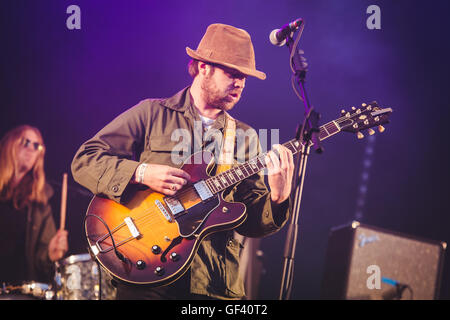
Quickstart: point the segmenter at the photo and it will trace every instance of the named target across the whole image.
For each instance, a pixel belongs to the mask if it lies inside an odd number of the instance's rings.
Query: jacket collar
[[[169,98],[163,99],[161,101],[161,105],[168,108],[179,112],[183,112],[185,116],[194,120],[201,121],[198,111],[194,105],[190,93],[190,85]],[[226,115],[225,111],[218,116],[212,127],[216,129],[222,129],[225,127]]]

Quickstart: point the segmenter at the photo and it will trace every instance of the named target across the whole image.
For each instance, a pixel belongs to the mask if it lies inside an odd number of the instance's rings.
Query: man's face
[[[215,65],[217,66],[210,66],[210,72],[206,74],[201,85],[202,89],[203,98],[208,105],[214,107],[227,111],[232,109],[236,103],[240,100],[241,95],[245,85],[246,78],[247,76],[234,69]]]

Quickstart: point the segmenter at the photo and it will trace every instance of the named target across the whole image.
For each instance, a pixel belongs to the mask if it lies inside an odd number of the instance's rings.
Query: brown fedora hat
[[[254,49],[252,44],[250,35],[245,30],[236,28],[225,24],[211,24],[208,27],[196,50],[186,47],[187,54],[194,59],[206,62],[214,63],[235,69],[246,75],[253,76],[263,80],[266,78],[266,73],[256,70]]]

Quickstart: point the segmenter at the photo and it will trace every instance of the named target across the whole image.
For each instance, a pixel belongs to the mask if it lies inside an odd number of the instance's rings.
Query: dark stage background
[[[1,88],[0,135],[18,124],[27,123],[41,128],[47,146],[46,165],[47,176],[55,189],[53,204],[55,219],[59,221],[60,184],[63,172],[70,172],[70,163],[77,148],[117,115],[146,97],[168,97],[191,82],[186,66],[189,60],[184,47],[196,48],[209,23],[220,22],[244,28],[251,34],[256,53],[257,68],[267,73],[267,81],[249,78],[241,101],[232,112],[233,116],[259,129],[279,129],[281,143],[291,139],[298,123],[302,121],[304,108],[291,89],[287,49],[272,46],[267,38],[271,31],[299,17],[305,18],[306,24],[300,44],[310,65],[306,84],[311,102],[322,115],[322,124],[338,117],[341,109],[375,100],[382,106],[394,108],[390,123],[383,134],[377,133],[374,140],[358,140],[353,134],[339,134],[324,142],[325,152],[321,155],[313,154],[309,159],[300,219],[300,232],[295,263],[295,281],[292,299],[319,299],[328,235],[331,227],[345,224],[357,218],[364,223],[429,239],[450,242],[449,177],[449,158],[446,123],[449,115],[449,1],[368,1],[364,0],[320,1],[154,1],[56,0],[42,1],[8,0],[1,3]],[[260,282],[259,298],[277,299],[281,278],[282,254],[286,233],[285,229],[262,241],[265,271]],[[70,232],[70,254],[85,253],[82,222],[90,197],[90,193],[76,184],[70,175],[67,225]],[[367,6],[377,4],[381,10],[381,31],[366,28]],[[66,27],[67,7],[74,4],[81,8],[81,30],[70,30]],[[447,256],[442,284],[441,298],[450,298],[449,277],[450,261]],[[367,153],[368,142],[374,147]]]

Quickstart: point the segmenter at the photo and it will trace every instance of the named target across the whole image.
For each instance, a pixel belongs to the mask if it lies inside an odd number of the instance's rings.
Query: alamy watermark
[[[66,12],[69,15],[66,20],[66,27],[70,30],[80,30],[81,28],[81,10],[79,6],[77,5],[71,5],[67,7]]]
[[[204,143],[210,152],[214,155],[214,159],[217,164],[242,164],[258,156],[259,154],[268,152],[273,144],[279,144],[279,129],[259,129],[257,133],[256,130],[251,128],[244,130],[239,128],[235,130],[234,148],[235,152],[231,157],[219,157],[224,144],[224,134],[220,129],[211,128],[204,133],[203,128],[202,121],[194,121],[194,129],[192,134],[189,129],[179,128],[173,130],[170,138],[172,142],[176,142],[171,151],[171,159],[174,164],[179,165],[185,163],[201,164],[209,161],[209,159],[202,159],[202,154],[198,152],[202,150]],[[191,154],[195,156],[190,158]]]
[[[376,289],[381,289],[381,270],[379,266],[377,265],[371,265],[366,268],[366,273],[371,275],[367,278],[366,283],[367,288],[371,290]]]
[[[366,27],[370,30],[379,29],[377,30],[381,29],[381,10],[379,6],[375,5],[371,5],[366,9],[366,13],[371,15],[367,18],[366,23]]]
[[[66,12],[69,15],[66,20],[66,27],[70,30],[81,30],[81,8],[77,5],[71,5],[67,7]],[[377,5],[369,5],[366,10],[366,14],[371,14],[366,20],[366,27],[370,30],[381,29],[381,8]]]

